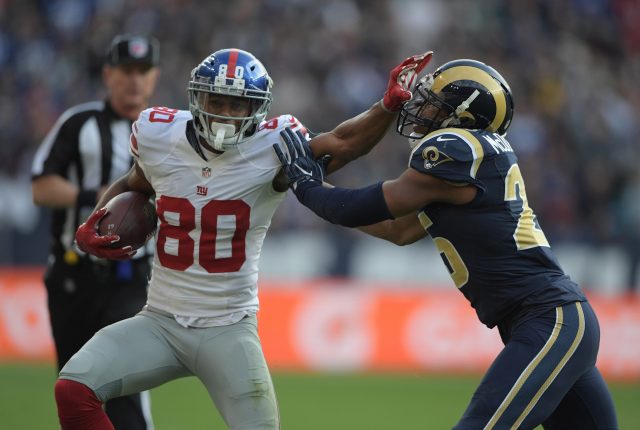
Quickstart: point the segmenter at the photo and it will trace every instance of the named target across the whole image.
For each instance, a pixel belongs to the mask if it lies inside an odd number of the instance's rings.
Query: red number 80
[[[239,271],[246,259],[245,240],[250,221],[250,206],[241,200],[211,200],[201,210],[201,234],[199,240],[199,263],[208,273],[226,273]],[[182,198],[163,196],[157,201],[157,213],[160,220],[156,246],[160,263],[165,267],[183,272],[194,263],[195,242],[189,234],[195,227],[195,208],[189,200]],[[217,226],[218,216],[227,215],[235,216],[235,231],[231,240],[231,257],[216,258],[216,243],[218,230]],[[165,247],[168,238],[176,240],[178,244],[178,254],[170,254],[166,252]],[[166,211],[179,214],[179,224],[170,224],[166,218]]]

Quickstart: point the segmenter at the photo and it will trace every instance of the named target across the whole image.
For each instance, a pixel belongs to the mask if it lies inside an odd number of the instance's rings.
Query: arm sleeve
[[[329,188],[310,181],[299,185],[295,192],[299,201],[313,211],[319,216],[332,223],[348,227],[356,227],[374,224],[381,221],[393,218],[385,201],[382,189],[382,182],[359,189]]]

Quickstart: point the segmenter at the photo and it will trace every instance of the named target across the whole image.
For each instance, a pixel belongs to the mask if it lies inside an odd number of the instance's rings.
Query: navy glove
[[[283,167],[283,169],[288,179],[288,184],[297,194],[310,186],[318,186],[322,184],[324,175],[322,164],[314,159],[313,154],[309,145],[303,134],[299,131],[294,132],[288,127],[279,133],[287,149],[288,154],[285,155],[278,144],[273,145],[274,150]]]

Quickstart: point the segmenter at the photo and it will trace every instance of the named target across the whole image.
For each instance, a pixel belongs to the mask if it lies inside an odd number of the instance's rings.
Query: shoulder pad
[[[411,154],[409,166],[421,172],[441,176],[445,179],[460,182],[472,182],[484,157],[484,148],[473,131],[456,128],[446,128],[429,133],[416,147]]]
[[[184,133],[186,121],[192,118],[189,112],[163,107],[153,107],[145,110],[141,112],[137,120],[132,124],[132,131],[129,148],[132,155],[138,160],[143,157],[147,163],[156,164],[160,156],[164,157],[171,152],[171,150],[178,140],[177,137]]]

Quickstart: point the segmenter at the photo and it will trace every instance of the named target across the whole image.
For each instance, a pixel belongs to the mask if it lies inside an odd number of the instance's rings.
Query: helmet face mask
[[[221,151],[232,147],[249,139],[255,131],[258,124],[264,120],[272,102],[272,81],[263,65],[250,53],[236,49],[223,49],[210,55],[191,72],[191,78],[188,85],[189,109],[193,116],[195,129],[199,136],[215,149]],[[211,113],[211,101],[220,96],[224,98],[240,98],[242,103],[228,102],[232,108],[223,113]],[[246,106],[246,100],[250,109],[234,109],[233,106]]]
[[[444,117],[448,117],[454,109],[452,106],[445,102],[445,100],[431,91],[428,80],[432,75],[428,75],[420,81],[414,90],[412,99],[407,102],[402,108],[398,118],[398,123],[397,132],[403,136],[415,139],[421,138],[430,132],[439,128]]]
[[[509,126],[513,115],[513,100],[509,86],[499,73],[485,64],[474,60],[455,60],[441,66],[433,73],[423,77],[414,90],[414,97],[404,105],[397,119],[397,133],[410,138],[410,144],[414,144],[429,133],[440,128],[451,127],[470,129],[479,129],[504,134]]]

